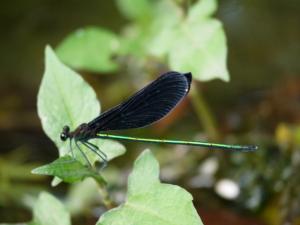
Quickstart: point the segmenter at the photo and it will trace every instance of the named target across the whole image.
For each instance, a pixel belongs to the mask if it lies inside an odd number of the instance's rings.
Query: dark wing
[[[184,74],[176,72],[167,72],[145,87],[136,93],[126,101],[105,112],[95,119],[88,123],[89,128],[95,130],[97,133],[103,131],[137,128],[146,126],[160,119],[170,112],[177,104],[189,91],[192,77],[191,73],[186,73]]]

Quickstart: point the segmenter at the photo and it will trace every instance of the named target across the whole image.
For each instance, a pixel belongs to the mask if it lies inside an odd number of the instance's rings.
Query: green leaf
[[[33,213],[33,224],[40,225],[71,225],[70,215],[69,214],[67,210],[61,202],[51,195],[48,193],[44,192],[39,195],[39,198],[34,206]]]
[[[173,34],[176,38],[173,43],[174,44],[173,48],[170,48],[169,57],[169,64],[172,69],[182,71],[191,71],[196,79],[203,81],[207,81],[216,78],[221,79],[225,81],[229,81],[229,74],[226,63],[227,57],[227,52],[226,39],[222,25],[218,20],[212,19],[205,20],[200,20],[196,23],[185,23]]]
[[[32,173],[46,175],[50,175],[58,177],[62,180],[69,183],[73,183],[79,181],[80,181],[87,177],[92,177],[96,180],[97,180],[99,184],[105,185],[106,183],[105,181],[100,174],[90,168],[87,167],[81,164],[79,161],[75,160],[70,156],[63,156],[65,157],[60,157],[60,158],[51,163],[37,168],[32,171]]]
[[[38,95],[38,114],[41,120],[44,131],[57,146],[59,149],[59,155],[62,156],[69,153],[70,149],[68,141],[64,142],[60,140],[60,134],[64,125],[69,125],[71,130],[73,130],[82,123],[88,122],[96,117],[100,114],[100,105],[96,97],[94,90],[76,73],[61,63],[51,48],[47,46],[46,51],[46,67]],[[122,154],[125,152],[124,146],[117,142],[108,140],[93,140],[92,142],[98,146],[108,157],[109,160]],[[81,147],[92,163],[99,159],[98,156],[83,146]],[[79,152],[76,147],[73,146],[75,155],[78,160],[86,164],[86,162]]]
[[[156,56],[163,57],[166,52],[172,44],[172,39],[177,37],[173,37],[173,32],[174,26],[176,27],[182,18],[183,14],[181,9],[172,1],[166,0],[168,1],[159,1],[153,4],[152,8],[153,12],[146,25],[139,23],[133,23],[126,27],[122,41],[121,54],[125,54],[132,55],[139,57],[139,58],[146,57],[150,54]]]
[[[183,21],[184,17],[182,10],[176,5],[174,1],[162,1],[157,7],[155,17],[153,18],[150,30],[151,32],[149,35],[151,36],[145,45],[147,52],[155,56],[164,57],[170,50],[170,49],[174,47],[174,40],[178,37],[174,36],[174,32],[177,28]],[[167,11],[169,13],[164,13]]]
[[[117,69],[118,65],[113,61],[113,57],[120,45],[117,35],[110,31],[101,28],[90,27],[79,29],[72,33],[66,38],[63,41],[57,48],[56,51],[60,59],[64,62],[72,67],[77,69],[81,69],[94,72],[102,72],[106,73],[115,71]]]
[[[210,16],[217,11],[217,4],[216,0],[201,0],[199,1],[198,1],[193,5],[189,11],[188,16],[188,21],[189,23],[193,22],[197,22]]]
[[[152,15],[153,11],[153,1],[149,0],[117,0],[116,2],[118,7],[122,14],[128,18],[129,19],[133,19],[144,22],[147,22],[148,18],[149,20]]]
[[[60,155],[63,155],[67,153],[66,146],[67,143],[60,140],[60,134],[64,125],[68,125],[71,129],[75,129],[80,124],[88,121],[99,115],[100,111],[100,105],[96,97],[94,90],[76,73],[61,63],[51,48],[48,46],[45,53],[46,61],[46,67],[38,95],[38,114],[41,120],[44,131],[57,146],[60,150]]]
[[[186,191],[178,186],[160,183],[159,178],[159,167],[158,163],[150,151],[146,149],[139,157],[136,161],[134,167],[133,172],[130,174],[128,184],[128,194],[127,201],[122,205],[105,213],[98,221],[96,225],[111,225],[115,224],[122,225],[134,224],[143,225],[148,225],[152,224],[159,225],[180,225],[184,224],[193,225],[203,225],[192,203],[192,196]]]
[[[172,1],[164,1],[154,4],[153,15],[150,22],[147,26],[136,23],[131,24],[126,31],[125,42],[122,46],[122,50],[129,55],[134,55],[140,58],[151,55],[166,61],[171,69],[186,72],[192,72],[195,79],[206,81],[218,78],[229,82],[229,73],[227,69],[227,54],[226,37],[222,25],[219,20],[210,17],[216,11],[217,5],[216,0],[202,0],[195,3],[189,10],[188,15],[184,15],[181,9]]]

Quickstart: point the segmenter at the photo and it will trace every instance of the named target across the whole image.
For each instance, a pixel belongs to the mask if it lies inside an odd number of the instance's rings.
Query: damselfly
[[[233,150],[242,151],[253,151],[257,149],[257,146],[253,145],[235,145],[221,144],[197,141],[167,140],[153,139],[133,137],[115,135],[106,133],[107,131],[120,130],[144,127],[153,123],[159,120],[165,116],[186,96],[190,89],[190,85],[192,80],[192,74],[190,73],[167,72],[159,77],[151,83],[136,93],[124,102],[116,106],[101,114],[90,122],[79,125],[74,131],[70,131],[69,126],[64,126],[60,137],[62,141],[70,140],[70,147],[73,157],[72,144],[73,139],[76,146],[85,158],[91,167],[91,164],[79,145],[78,142],[82,144],[99,156],[105,165],[107,164],[107,157],[105,153],[99,149],[99,147],[89,141],[92,139],[98,138],[103,139],[109,139],[155,143],[161,143],[198,146],[213,149]]]

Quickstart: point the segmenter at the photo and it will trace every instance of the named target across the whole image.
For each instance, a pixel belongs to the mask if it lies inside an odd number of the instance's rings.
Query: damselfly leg
[[[70,138],[69,142],[69,146],[71,153],[72,158],[75,159],[75,157],[72,146],[72,139]]]
[[[106,167],[108,162],[107,157],[107,156],[104,152],[99,149],[99,147],[87,141],[81,143],[84,145],[100,157],[102,161],[103,165],[102,164],[101,168],[105,168]]]
[[[88,163],[89,167],[93,168],[92,167],[92,165],[88,158],[81,148],[79,146],[76,140],[75,139],[75,144],[78,149],[81,153],[82,155]]]

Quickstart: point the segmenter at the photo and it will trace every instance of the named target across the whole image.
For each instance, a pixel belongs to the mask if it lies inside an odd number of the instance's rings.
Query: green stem
[[[99,179],[95,179],[97,183],[99,188],[98,189],[99,192],[102,197],[102,199],[104,206],[108,209],[114,208],[116,205],[110,197],[110,196],[107,190],[107,184],[105,180]]]
[[[210,111],[208,106],[203,97],[200,90],[198,89],[197,85],[193,84],[192,85],[192,86],[190,94],[192,103],[198,117],[198,118],[203,126],[205,131],[206,131],[210,138],[211,139],[215,141],[219,139],[219,135],[217,130],[215,121]]]
[[[108,192],[106,188],[107,187],[100,186],[98,190],[101,196],[102,196],[102,200],[104,205],[107,209],[111,209],[115,207],[116,205],[110,197]]]

